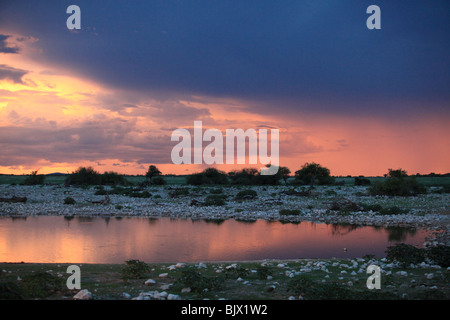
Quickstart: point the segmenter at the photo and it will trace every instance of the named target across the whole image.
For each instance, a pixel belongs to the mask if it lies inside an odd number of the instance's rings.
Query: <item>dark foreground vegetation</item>
[[[400,244],[388,248],[385,259],[376,259],[370,256],[356,259],[315,259],[280,261],[262,261],[231,263],[198,263],[170,265],[166,264],[150,264],[137,260],[129,260],[121,265],[81,264],[82,288],[92,293],[92,299],[126,299],[149,296],[157,292],[162,297],[172,294],[181,299],[274,299],[336,300],[420,299],[441,299],[446,300],[450,298],[449,275],[447,268],[450,258],[449,247],[441,246],[429,249],[421,249],[411,246]],[[39,264],[5,263],[0,265],[0,299],[71,299],[79,290],[67,290],[66,279],[70,275],[66,273],[68,264]],[[367,285],[368,273],[362,272],[371,264],[382,266],[381,290],[368,290]]]

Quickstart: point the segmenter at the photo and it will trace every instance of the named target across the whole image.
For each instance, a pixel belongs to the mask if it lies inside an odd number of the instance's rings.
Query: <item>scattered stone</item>
[[[122,292],[122,297],[125,299],[130,299],[131,297],[131,295],[125,292],[123,294]]]
[[[190,293],[191,292],[191,288],[189,287],[185,288],[183,288],[181,289],[181,293]]]
[[[160,278],[164,278],[168,277],[168,273],[161,273],[161,275],[160,273],[158,277]]]
[[[181,296],[174,294],[168,294],[167,299],[168,300],[181,300]]]
[[[73,297],[74,300],[88,300],[92,298],[92,293],[87,290],[88,289],[85,289],[81,290],[74,296]]]
[[[148,285],[152,285],[156,284],[156,281],[152,279],[149,279],[145,281],[144,284],[150,286]]]

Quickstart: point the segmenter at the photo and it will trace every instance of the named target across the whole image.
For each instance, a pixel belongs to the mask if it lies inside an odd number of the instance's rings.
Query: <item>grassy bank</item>
[[[134,273],[139,279],[123,279],[124,264],[79,264],[81,271],[81,288],[89,290],[93,294],[92,299],[115,300],[145,297],[145,292],[153,291],[164,292],[180,296],[182,300],[193,299],[212,299],[285,300],[291,298],[308,300],[349,299],[353,300],[362,299],[450,299],[449,269],[432,266],[422,266],[414,268],[403,269],[389,263],[384,259],[358,259],[294,260],[286,261],[226,262],[191,264],[176,267],[169,264],[148,264],[149,269]],[[0,294],[7,298],[8,290],[26,299],[71,299],[79,290],[67,290],[66,281],[69,276],[66,272],[68,264],[45,264],[1,263],[0,268]],[[365,271],[370,264],[378,265],[382,269],[380,290],[368,290],[366,284],[369,275]],[[150,278],[156,282],[150,286],[143,283]],[[40,282],[36,280],[41,274],[46,276]],[[35,281],[31,281],[30,275],[34,275]],[[130,297],[124,297],[125,292]]]

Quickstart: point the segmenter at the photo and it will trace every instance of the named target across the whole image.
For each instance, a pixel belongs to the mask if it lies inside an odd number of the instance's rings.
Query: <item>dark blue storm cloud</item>
[[[242,98],[276,108],[300,109],[312,105],[327,112],[350,112],[372,108],[397,113],[413,111],[448,112],[450,91],[450,4],[449,0],[411,1],[362,0],[358,1],[326,1],[322,0],[296,1],[151,1],[17,1],[3,1],[0,5],[0,29],[13,30],[39,39],[37,45],[45,51],[41,59],[69,68],[109,86],[172,95],[201,95]],[[81,9],[81,31],[71,33],[66,27],[66,7],[76,3]],[[377,4],[381,9],[381,30],[367,30],[367,6]]]

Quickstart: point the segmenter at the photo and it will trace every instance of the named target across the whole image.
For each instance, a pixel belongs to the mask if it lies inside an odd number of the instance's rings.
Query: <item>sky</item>
[[[280,165],[289,167],[292,173],[308,162],[316,162],[329,168],[332,175],[383,175],[391,168],[401,168],[410,173],[450,173],[450,18],[450,4],[447,0],[417,1],[352,0],[332,1],[319,0],[299,1],[152,1],[45,1],[1,0],[0,8],[0,173],[26,174],[36,169],[39,173],[70,172],[81,166],[91,166],[100,172],[112,170],[123,174],[144,174],[150,164],[154,164],[165,174],[190,174],[207,168],[206,164],[173,165],[170,152],[176,144],[170,137],[175,128],[185,128],[193,132],[194,121],[202,121],[204,129],[280,129]],[[81,30],[69,30],[66,25],[68,5],[77,4],[81,10]],[[381,29],[369,30],[366,25],[368,5],[378,5],[381,12]],[[251,165],[218,165],[222,170],[240,169]]]

